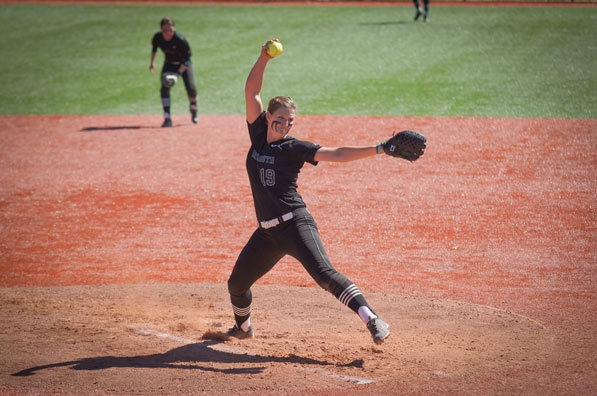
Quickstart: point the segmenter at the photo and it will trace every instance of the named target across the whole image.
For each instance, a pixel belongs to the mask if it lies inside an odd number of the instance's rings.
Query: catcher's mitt
[[[178,80],[178,74],[176,73],[171,72],[167,72],[162,74],[162,83],[163,87],[168,88],[169,88],[175,85]]]
[[[408,130],[404,130],[394,135],[389,139],[380,144],[380,148],[383,149],[384,153],[393,157],[402,158],[412,162],[418,159],[424,153],[426,146],[426,140],[425,136],[416,131]]]

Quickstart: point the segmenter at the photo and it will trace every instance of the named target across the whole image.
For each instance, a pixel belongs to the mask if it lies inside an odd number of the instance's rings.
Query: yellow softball
[[[274,42],[269,43],[267,47],[267,54],[273,57],[279,56],[283,51],[283,46],[280,42],[276,41],[272,41]]]

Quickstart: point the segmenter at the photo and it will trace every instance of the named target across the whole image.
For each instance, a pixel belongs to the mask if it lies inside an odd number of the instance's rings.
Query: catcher
[[[242,339],[254,336],[251,320],[252,302],[251,286],[275,266],[282,257],[289,255],[297,259],[316,282],[359,316],[368,329],[375,343],[380,344],[390,335],[389,326],[375,312],[356,285],[334,268],[323,246],[317,226],[297,190],[298,175],[305,162],[315,165],[321,161],[348,162],[382,153],[415,161],[423,154],[425,147],[425,137],[418,133],[410,131],[398,133],[388,140],[376,145],[353,147],[325,147],[288,136],[295,120],[297,106],[291,98],[286,96],[277,96],[271,99],[265,111],[262,103],[261,92],[266,67],[272,57],[267,54],[267,45],[271,40],[265,43],[257,60],[247,78],[245,88],[246,114],[250,143],[246,161],[246,167],[252,192],[258,226],[240,253],[228,281],[228,288],[236,324],[227,332],[228,336]]]

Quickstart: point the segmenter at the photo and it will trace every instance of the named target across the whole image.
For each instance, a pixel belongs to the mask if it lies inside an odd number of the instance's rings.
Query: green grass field
[[[191,43],[200,99],[200,112],[204,114],[240,114],[244,113],[243,82],[258,53],[260,45],[268,38],[278,37],[285,46],[284,54],[270,63],[263,91],[264,98],[279,94],[291,95],[298,103],[301,114],[476,116],[591,118],[597,117],[597,8],[530,7],[459,7],[431,6],[431,24],[413,23],[413,7],[190,6],[15,5],[0,5],[0,58],[2,63],[0,105],[2,114],[161,114],[158,75],[149,74],[150,39],[159,28],[159,20],[166,15],[174,17],[178,29]],[[173,113],[187,113],[184,89],[181,83],[173,89]],[[161,52],[157,59],[159,66],[163,58]]]

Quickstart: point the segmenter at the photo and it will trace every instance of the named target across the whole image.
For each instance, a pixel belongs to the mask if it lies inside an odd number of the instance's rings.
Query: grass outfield
[[[401,115],[596,118],[597,65],[597,8],[529,7],[463,7],[431,6],[431,23],[413,22],[413,7],[229,6],[145,6],[57,5],[0,5],[0,58],[2,63],[0,103],[2,114],[161,114],[158,76],[149,74],[150,39],[159,28],[159,20],[167,14],[175,19],[178,28],[190,41],[200,97],[200,112],[204,114],[240,114],[244,112],[243,81],[258,54],[259,47],[267,38],[278,37],[285,46],[284,54],[269,64],[263,91],[264,98],[283,93],[296,99],[302,114],[365,115]],[[187,113],[187,104],[184,89],[181,84],[173,89],[173,113]],[[161,52],[156,59],[159,66],[163,59]]]

